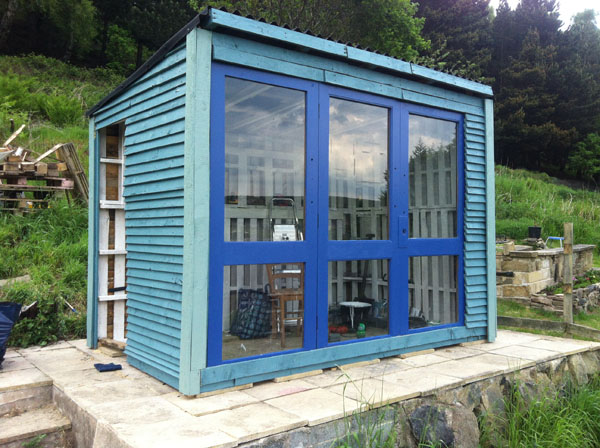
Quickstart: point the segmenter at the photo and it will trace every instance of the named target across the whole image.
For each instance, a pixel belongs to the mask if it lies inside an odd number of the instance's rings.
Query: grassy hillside
[[[537,225],[542,227],[542,237],[563,235],[563,223],[568,222],[573,222],[575,243],[584,243],[600,245],[600,192],[579,189],[573,189],[558,183],[546,174],[529,172],[524,170],[514,170],[501,166],[496,166],[496,234],[518,239],[522,239],[527,237],[528,226]]]
[[[15,345],[45,344],[66,337],[84,337],[87,272],[87,207],[80,204],[68,205],[65,200],[57,200],[47,209],[21,217],[0,214],[0,279],[30,274],[32,280],[28,283],[17,283],[0,291],[0,299],[27,304],[38,300],[39,312],[35,319],[25,319],[16,325],[10,342]],[[0,56],[0,140],[4,141],[10,134],[9,120],[13,119],[16,127],[26,123],[26,129],[13,144],[41,153],[58,143],[74,142],[86,171],[88,163],[88,126],[84,112],[114,88],[123,78],[105,69],[84,69],[40,56],[12,57]],[[72,312],[67,303],[74,307],[77,312]]]

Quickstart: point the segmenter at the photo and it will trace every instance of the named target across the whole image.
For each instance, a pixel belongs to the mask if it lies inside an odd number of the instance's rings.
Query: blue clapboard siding
[[[180,370],[181,307],[183,276],[183,238],[184,194],[183,190],[186,64],[186,50],[184,45],[171,52],[149,72],[95,114],[97,129],[119,121],[125,121],[125,177],[124,186],[127,257],[127,338],[126,353],[131,364],[145,370],[174,387],[178,386]]]

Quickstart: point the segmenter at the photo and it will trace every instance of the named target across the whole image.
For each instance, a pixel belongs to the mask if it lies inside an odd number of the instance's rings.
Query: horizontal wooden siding
[[[173,386],[178,388],[179,374],[183,256],[184,132],[186,53],[185,46],[180,46],[168,54],[165,59],[126,90],[123,94],[95,113],[97,129],[120,121],[125,121],[125,177],[124,186],[127,259],[127,305],[128,309],[126,353],[130,362]]]

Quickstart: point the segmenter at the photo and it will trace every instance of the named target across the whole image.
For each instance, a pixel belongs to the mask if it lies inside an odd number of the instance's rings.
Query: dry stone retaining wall
[[[501,416],[504,411],[504,401],[514,386],[518,387],[524,397],[531,399],[544,395],[553,394],[563,389],[570,380],[578,385],[587,384],[600,370],[600,351],[588,351],[540,363],[510,374],[502,374],[472,382],[460,387],[439,390],[428,396],[411,399],[382,408],[366,411],[361,414],[359,421],[379,422],[383,431],[387,436],[393,428],[397,436],[395,448],[417,448],[419,442],[435,445],[442,441],[447,447],[466,448],[475,448],[479,446],[480,431],[477,418],[483,414]],[[239,448],[327,448],[339,446],[350,424],[353,431],[360,425],[351,417],[311,427],[304,427],[244,444]]]

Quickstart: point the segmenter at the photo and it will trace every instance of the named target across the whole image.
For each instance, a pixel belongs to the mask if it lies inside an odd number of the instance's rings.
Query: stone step
[[[36,368],[32,366],[17,370],[10,369],[11,364],[9,361],[13,358],[8,358],[4,362],[0,371],[0,416],[11,414],[16,414],[52,403],[52,380]]]
[[[24,444],[41,448],[66,448],[72,445],[71,422],[53,405],[47,405],[40,408],[27,411],[17,415],[0,417],[0,448],[22,448]]]

